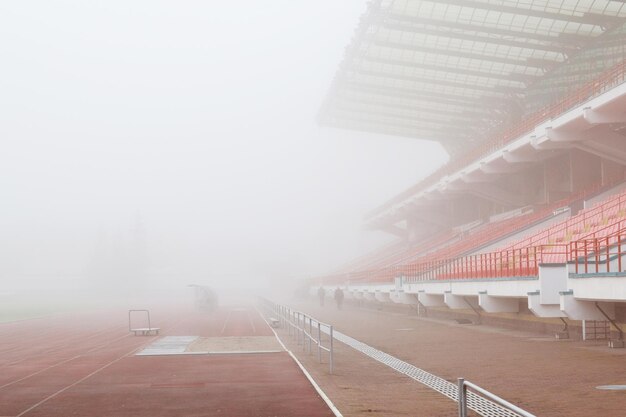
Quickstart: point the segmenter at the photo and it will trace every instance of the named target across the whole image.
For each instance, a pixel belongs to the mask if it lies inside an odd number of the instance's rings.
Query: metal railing
[[[300,311],[294,310],[286,306],[272,302],[267,300],[263,300],[267,310],[271,311],[279,322],[280,328],[286,328],[289,334],[295,341],[297,345],[302,345],[303,350],[310,354],[316,351],[317,357],[319,363],[323,362],[323,352],[328,353],[329,373],[333,374],[334,364],[334,334],[332,325],[322,322]]]
[[[516,413],[522,417],[536,417],[536,416],[524,410],[486,390],[462,378],[458,378],[458,413],[459,417],[468,417],[467,390],[469,388],[484,397],[507,409]]]
[[[626,255],[626,224],[620,222],[619,227],[612,233],[605,236],[588,238],[576,241],[570,243],[570,256],[575,266],[575,273],[599,273],[624,272],[625,263],[623,259]]]

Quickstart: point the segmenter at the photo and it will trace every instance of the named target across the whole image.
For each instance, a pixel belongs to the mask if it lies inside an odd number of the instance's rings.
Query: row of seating
[[[616,234],[626,223],[626,192],[620,192],[564,220],[507,245],[493,252],[468,255],[489,244],[552,217],[557,210],[600,191],[600,187],[596,185],[541,209],[497,222],[484,224],[463,233],[452,230],[444,231],[432,238],[409,247],[399,243],[391,245],[375,254],[363,258],[341,270],[332,276],[325,277],[324,281],[342,282],[346,280],[366,282],[388,282],[397,276],[403,275],[410,280],[534,275],[540,262],[564,262],[573,256],[569,243]]]
[[[544,245],[561,244],[582,239],[590,236],[594,236],[597,231],[604,230],[608,225],[616,223],[620,219],[626,218],[626,192],[622,192],[596,204],[595,206],[581,210],[578,214],[569,218],[564,221],[519,240],[507,246],[502,250]]]
[[[461,234],[453,230],[448,230],[408,248],[399,249],[399,245],[393,245],[350,264],[333,274],[322,278],[322,282],[343,282],[347,280],[354,282],[389,282],[395,276],[407,270],[407,265],[423,265],[425,260],[441,260],[460,255],[481,246],[500,239],[516,230],[522,229],[552,215],[555,207],[561,206],[562,201],[539,210],[497,222],[484,224],[465,233]]]
[[[563,221],[534,233],[493,252],[451,259],[432,264],[412,275],[412,279],[451,279],[485,277],[520,276],[536,275],[539,263],[563,263],[576,260],[581,257],[586,258],[592,254],[599,261],[606,262],[609,256],[611,246],[622,241],[622,231],[626,229],[626,192],[622,192],[606,199],[589,208],[584,209]],[[607,255],[597,255],[601,251],[605,251]]]

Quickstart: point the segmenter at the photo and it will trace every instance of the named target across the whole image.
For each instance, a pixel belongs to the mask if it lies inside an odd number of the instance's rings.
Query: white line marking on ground
[[[248,319],[253,331],[253,333],[256,333],[256,328],[253,321],[252,316],[250,314],[250,310],[246,310],[246,313],[248,317]]]
[[[64,392],[69,389],[84,381],[94,375],[103,370],[127,356],[130,355],[138,349],[134,347],[132,350],[124,354],[94,371],[84,377],[65,387],[61,389],[40,401],[22,412],[14,417],[20,417],[31,411],[36,408],[42,404]]]
[[[46,371],[81,357],[91,352],[96,351],[105,347],[117,341],[130,336],[130,334],[128,334],[112,340],[107,343],[88,350],[85,352],[66,359],[54,364],[35,372],[20,378],[12,381],[0,386],[0,389],[2,389],[22,381]]]
[[[317,392],[327,405],[336,417],[344,417],[341,413],[321,388],[315,381],[306,369],[293,353],[285,346],[275,330],[273,329],[259,310],[255,307],[256,312],[259,314],[273,333],[276,338],[285,351],[289,354],[296,363]]]
[[[229,310],[227,316],[225,320],[222,328],[220,334],[223,334],[226,328],[226,327],[231,315],[231,310]]]
[[[137,351],[158,337],[159,336],[154,336],[149,340],[144,343],[119,357],[108,363],[84,377],[65,387],[45,398],[22,412],[14,417],[21,417],[49,400],[57,396],[67,390],[73,387],[82,382],[113,364],[119,361],[125,357],[129,356]],[[180,323],[183,320],[179,318],[179,319],[175,321],[172,327],[176,324]],[[131,336],[129,334],[124,337]]]

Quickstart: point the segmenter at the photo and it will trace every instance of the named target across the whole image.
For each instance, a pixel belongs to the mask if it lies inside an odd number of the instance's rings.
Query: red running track
[[[333,415],[287,352],[256,354],[156,356],[133,356],[138,351],[158,337],[135,337],[128,334],[126,311],[82,315],[79,319],[69,315],[0,324],[0,416],[22,417],[113,416],[118,417],[133,416],[240,416],[245,417],[294,416],[329,417]],[[163,329],[161,335],[234,336],[266,336],[274,334],[256,310],[246,307],[222,308],[213,314],[202,314],[185,310],[153,311],[153,323]]]

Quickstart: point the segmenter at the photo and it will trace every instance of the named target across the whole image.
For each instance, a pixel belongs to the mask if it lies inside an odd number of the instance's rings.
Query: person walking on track
[[[337,306],[337,309],[341,310],[344,298],[344,294],[343,290],[339,287],[338,286],[334,293],[334,298],[336,302]]]
[[[320,286],[317,292],[319,299],[320,306],[324,306],[325,293],[325,289],[321,286]]]

